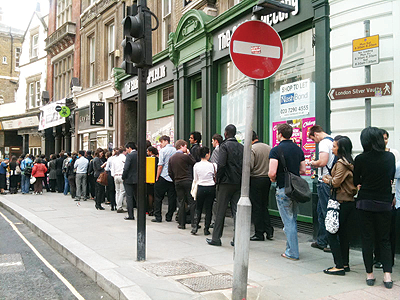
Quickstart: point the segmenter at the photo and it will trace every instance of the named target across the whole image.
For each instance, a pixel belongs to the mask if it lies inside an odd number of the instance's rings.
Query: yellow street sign
[[[373,48],[379,47],[379,35],[375,35],[375,36],[366,37],[358,39],[353,40],[353,52],[370,49]]]

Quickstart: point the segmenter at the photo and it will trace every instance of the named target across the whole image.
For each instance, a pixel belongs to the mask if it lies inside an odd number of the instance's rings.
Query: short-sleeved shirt
[[[282,149],[288,171],[299,176],[300,174],[300,163],[305,160],[303,151],[291,140],[282,140],[279,145],[271,149],[269,156],[270,159],[278,159],[277,180],[277,184],[279,188],[283,188],[285,184],[285,178],[280,156],[280,151]]]
[[[333,141],[330,139],[332,137],[326,138],[325,138],[320,141],[318,145],[319,147],[319,154],[321,154],[321,152],[328,153],[329,157],[328,158],[328,162],[326,166],[318,168],[318,180],[322,182],[322,177],[325,175],[329,175],[329,171],[327,167],[328,165],[329,169],[332,169],[335,156],[332,152],[333,145]]]
[[[168,165],[170,157],[176,153],[176,149],[171,144],[167,144],[165,147],[160,150],[159,155],[159,159],[158,166],[163,166],[163,168],[160,175],[162,177],[166,180],[170,182],[172,182],[172,180],[169,175],[168,172]]]

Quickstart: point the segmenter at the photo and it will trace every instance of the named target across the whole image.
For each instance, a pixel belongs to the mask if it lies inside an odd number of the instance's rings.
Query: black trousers
[[[212,240],[218,242],[222,236],[223,231],[226,212],[229,202],[231,205],[232,213],[234,220],[234,225],[236,218],[237,204],[239,200],[241,188],[240,185],[232,184],[219,184],[216,191],[217,195],[216,200],[217,198],[217,214],[215,218],[215,222],[213,230]]]
[[[351,230],[352,222],[355,216],[356,209],[354,200],[350,202],[344,202],[340,204],[339,221],[339,231],[335,234],[330,234],[328,231],[328,241],[331,248],[332,253],[336,268],[341,269],[345,266],[349,266],[349,250],[350,234]]]
[[[255,235],[259,237],[263,237],[265,232],[268,235],[273,236],[274,230],[270,222],[270,217],[268,209],[269,201],[269,194],[271,183],[270,179],[267,177],[250,177],[250,198],[252,205],[252,218],[254,223],[255,229]]]
[[[201,217],[203,209],[203,206],[205,209],[205,229],[209,230],[210,226],[212,217],[212,210],[216,192],[215,186],[203,186],[199,185],[198,187],[196,201],[196,224],[198,225],[200,222]]]
[[[178,222],[180,226],[186,226],[186,204],[188,210],[190,213],[190,218],[192,227],[194,227],[198,224],[195,223],[195,217],[196,203],[193,198],[190,192],[191,192],[192,181],[184,181],[175,183],[175,188],[177,197],[178,205]]]
[[[96,206],[101,206],[101,202],[102,204],[105,200],[105,186],[102,185],[96,182],[95,185],[95,193],[96,191],[95,198]],[[96,178],[95,178],[96,180],[98,179]]]
[[[166,220],[171,221],[174,213],[176,210],[177,204],[175,186],[173,182],[170,182],[160,176],[158,180],[154,185],[154,192],[155,196],[154,203],[154,215],[157,220],[162,220],[162,202],[165,195],[167,192],[168,202],[168,211],[166,215]]]
[[[87,178],[87,195],[85,195],[88,199],[90,195],[93,198],[95,198],[96,192],[96,188],[95,190],[96,183],[95,179],[93,175],[88,175]]]
[[[70,175],[69,177],[68,175],[68,180],[70,188],[70,194],[73,200],[76,196],[76,176],[74,175]]]
[[[107,200],[111,203],[111,207],[114,208],[116,207],[115,190],[115,186],[114,179],[111,175],[111,171],[107,171],[108,175],[108,184],[106,188],[106,194]]]
[[[59,175],[57,175],[57,180],[56,178],[57,185],[57,189],[58,193],[63,193],[64,191],[64,185],[65,179],[63,174]]]
[[[55,192],[56,191],[57,181],[56,179],[49,179],[50,189],[51,192]]]
[[[127,205],[128,217],[132,219],[134,219],[134,217],[133,210],[136,205],[137,185],[138,184],[128,184],[124,183],[125,192]]]
[[[392,255],[392,267],[394,264],[395,253],[396,243],[396,218],[398,209],[397,209],[394,207],[392,207],[391,219],[390,234],[390,239]],[[375,257],[375,261],[379,262],[381,261],[380,256],[380,247],[375,246],[374,253]],[[375,241],[378,240],[378,237],[375,237]]]
[[[391,211],[377,212],[373,212],[361,210],[357,210],[360,218],[363,257],[365,268],[367,273],[373,273],[373,261],[374,239],[377,236],[376,246],[380,248],[380,259],[383,266],[383,271],[392,273],[392,259],[390,239]]]

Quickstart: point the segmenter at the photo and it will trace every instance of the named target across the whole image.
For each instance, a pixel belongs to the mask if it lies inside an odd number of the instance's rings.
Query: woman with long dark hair
[[[335,266],[324,270],[324,273],[332,275],[345,275],[345,272],[350,271],[349,262],[349,245],[351,226],[351,222],[355,214],[355,208],[354,195],[356,194],[357,190],[353,183],[353,179],[354,161],[352,157],[352,141],[346,136],[338,136],[334,138],[332,152],[338,159],[331,172],[331,175],[323,175],[323,182],[329,185],[330,184],[334,200],[336,200],[340,203],[339,224],[339,228],[338,232],[334,234],[328,233],[328,240],[332,253],[335,264]]]
[[[381,262],[383,266],[384,277],[383,280],[385,288],[392,288],[393,284],[391,277],[392,269],[391,248],[389,235],[390,235],[392,200],[392,195],[391,182],[394,178],[395,172],[395,158],[393,154],[385,150],[385,144],[382,132],[379,128],[373,127],[368,127],[363,130],[360,137],[362,146],[364,151],[356,157],[354,166],[354,185],[359,187],[359,191],[356,204],[361,224],[362,250],[364,263],[367,275],[366,283],[371,286],[375,284],[375,278],[373,272],[373,261],[374,237],[380,238],[375,243],[376,247],[380,247]]]
[[[20,168],[19,170],[19,174],[16,173],[18,173],[17,171],[19,166],[17,161],[17,157],[16,156],[12,156],[11,161],[9,164],[10,172],[10,194],[16,194],[18,189],[18,178],[20,174]]]
[[[96,203],[95,208],[98,210],[104,210],[104,208],[101,204],[105,201],[105,186],[104,186],[97,182],[97,180],[100,175],[100,174],[104,172],[105,162],[104,151],[102,148],[98,148],[95,152],[95,157],[93,160],[94,179],[95,181],[95,201]]]

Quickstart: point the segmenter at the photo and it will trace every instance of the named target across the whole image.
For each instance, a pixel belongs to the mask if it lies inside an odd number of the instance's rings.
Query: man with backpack
[[[22,194],[27,194],[29,193],[30,183],[30,179],[32,172],[33,165],[33,161],[30,156],[30,154],[26,154],[24,161],[23,159],[20,167],[22,172],[21,181],[21,188]]]
[[[65,196],[66,195],[70,192],[70,188],[67,171],[69,163],[72,161],[71,152],[67,152],[67,156],[64,160],[63,162],[62,171],[64,178],[64,188],[63,192]]]
[[[320,249],[326,252],[330,252],[330,248],[328,248],[328,237],[325,225],[325,219],[327,211],[327,207],[330,195],[330,191],[331,189],[329,185],[323,182],[322,177],[325,175],[329,175],[333,167],[335,160],[335,156],[332,152],[333,142],[333,138],[323,131],[322,127],[318,125],[314,125],[309,129],[308,136],[311,139],[319,146],[319,159],[314,161],[310,161],[309,165],[314,168],[318,168],[318,182],[317,186],[318,198],[317,211],[319,226],[317,241],[312,243],[311,247]]]

